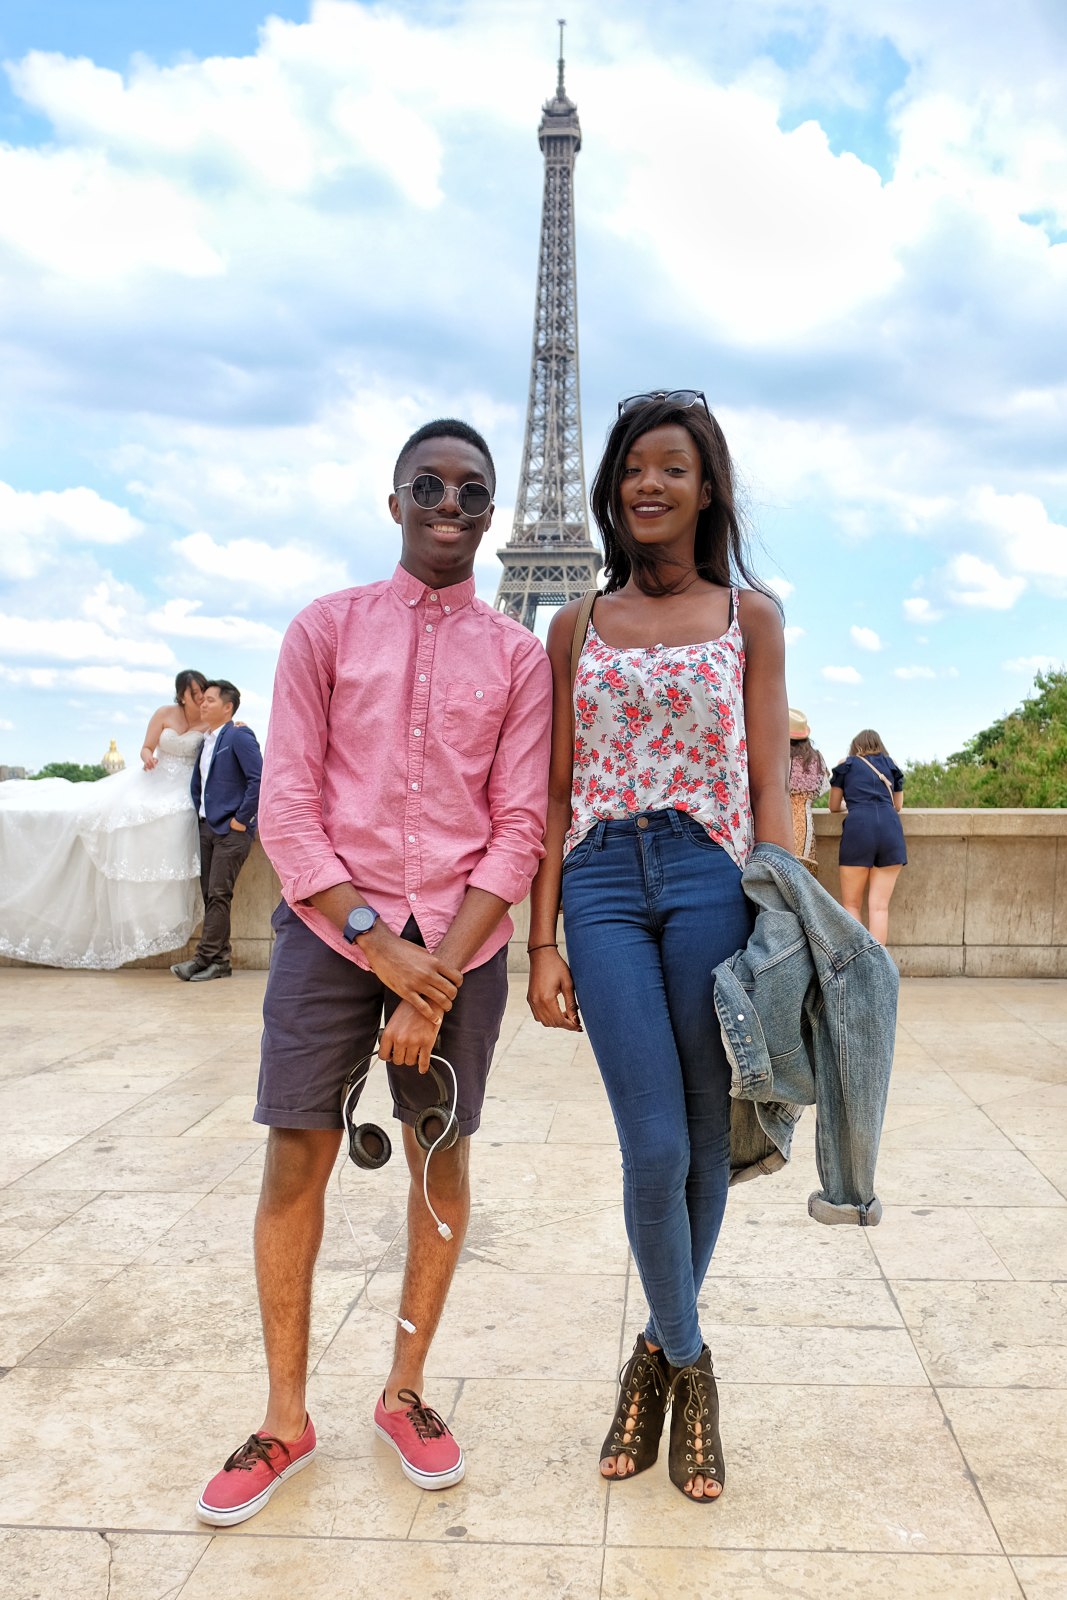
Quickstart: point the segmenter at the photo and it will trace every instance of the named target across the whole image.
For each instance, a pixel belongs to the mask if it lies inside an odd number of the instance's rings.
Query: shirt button
[[[415,892],[411,892],[409,895],[409,899],[412,901],[416,900],[417,896]]]
[[[737,1021],[745,1021],[745,1016],[742,1012],[737,1015]]]
[[[417,791],[419,790],[419,784],[417,781],[413,781],[411,785],[412,790]]]
[[[482,690],[476,690],[475,693],[475,698],[480,699],[484,697],[484,694]]]
[[[412,843],[416,843],[416,835],[408,835],[408,842]]]
[[[421,729],[415,728],[413,731],[413,736],[417,737],[421,736]]]
[[[417,603],[416,599],[412,599],[408,601],[410,607],[414,607]]]
[[[435,593],[431,593],[429,597],[430,600],[436,602],[438,599],[438,595]]]
[[[425,629],[428,633],[433,631],[433,624],[427,624]]]
[[[444,609],[445,614],[450,614],[451,609],[450,606],[445,606]]]
[[[422,673],[423,674],[419,674],[418,682],[427,682],[426,674]]]

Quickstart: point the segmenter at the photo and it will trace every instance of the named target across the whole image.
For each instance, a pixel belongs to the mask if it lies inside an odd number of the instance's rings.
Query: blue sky
[[[479,591],[491,601],[510,524],[524,425],[542,176],[535,128],[555,81],[556,12],[525,0],[386,5],[130,0],[41,0],[0,12],[0,763],[98,759],[112,736],[132,760],[149,713],[183,665],[231,677],[245,690],[248,719],[264,733],[278,639],[292,613],[314,594],[389,573],[397,551],[385,501],[396,447],[428,415],[462,414],[486,431],[498,460],[498,511],[478,568]],[[733,447],[753,529],[756,565],[785,598],[790,701],[808,712],[817,742],[836,760],[858,727],[875,725],[899,761],[947,754],[1023,697],[1036,671],[1067,656],[1067,15],[1057,0],[941,0],[729,0],[716,7],[620,0],[568,6],[567,81],[584,129],[576,176],[582,395],[588,479],[619,395],[655,385],[704,387]]]

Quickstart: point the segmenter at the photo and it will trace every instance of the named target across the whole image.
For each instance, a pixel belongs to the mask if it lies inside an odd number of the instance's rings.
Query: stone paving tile
[[[419,1493],[372,1431],[372,1407],[389,1364],[405,1249],[403,1162],[369,1175],[337,1162],[356,1245],[331,1182],[316,1298],[309,1400],[320,1438],[319,1457],[252,1522],[211,1536],[193,1516],[201,1485],[261,1418],[265,1384],[250,1246],[265,1134],[248,1121],[256,1090],[262,974],[244,973],[197,996],[164,972],[103,974],[0,970],[7,1043],[0,1082],[0,1362],[0,1582],[57,1600],[213,1600],[273,1593],[299,1563],[301,1598],[463,1592],[475,1600],[645,1600],[710,1589],[735,1597],[880,1595],[889,1600],[1067,1600],[1067,1537],[1061,1464],[1067,1457],[1067,982],[906,981],[877,1187],[886,1212],[879,1229],[822,1228],[807,1217],[807,1195],[818,1186],[812,1112],[801,1121],[788,1169],[734,1189],[701,1306],[721,1385],[727,1492],[715,1507],[693,1508],[668,1483],[665,1457],[633,1484],[607,1486],[596,1470],[619,1370],[646,1310],[623,1232],[619,1153],[589,1041],[536,1028],[515,977],[481,1132],[473,1147],[474,1210],[460,1269],[426,1372],[427,1399],[452,1421],[468,1455],[467,1479],[439,1496]],[[54,1131],[52,1102],[79,1113]]]
[[[995,1556],[934,1556],[919,1554],[818,1553],[806,1551],[738,1551],[709,1548],[700,1553],[701,1593],[729,1596],[729,1600],[766,1600],[770,1597],[818,1597],[823,1600],[962,1600],[1020,1600],[1020,1590],[1007,1558]],[[602,1593],[614,1600],[674,1600],[693,1591],[693,1550],[662,1547],[647,1549],[608,1549],[606,1557]]]

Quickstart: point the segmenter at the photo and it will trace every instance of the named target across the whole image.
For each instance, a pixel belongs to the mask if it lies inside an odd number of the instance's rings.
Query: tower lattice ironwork
[[[589,536],[581,436],[573,175],[581,134],[576,105],[567,97],[564,85],[563,25],[561,20],[557,86],[554,98],[545,103],[537,137],[546,161],[531,371],[523,454],[511,538],[498,556],[505,567],[494,604],[533,629],[539,604],[557,606],[594,588],[601,559]]]

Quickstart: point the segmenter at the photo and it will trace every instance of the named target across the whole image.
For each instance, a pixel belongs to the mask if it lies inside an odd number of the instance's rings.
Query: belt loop
[[[604,836],[606,829],[607,823],[603,819],[594,824],[593,835],[593,848],[600,851],[603,847]]]
[[[670,819],[673,831],[677,835],[683,834],[685,830],[680,816],[676,808],[670,807],[667,812]]]

